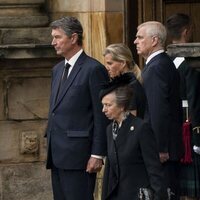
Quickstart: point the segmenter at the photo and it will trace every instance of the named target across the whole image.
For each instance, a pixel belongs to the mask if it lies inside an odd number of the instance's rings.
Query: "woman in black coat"
[[[136,115],[138,117],[143,118],[144,116],[145,108],[147,103],[145,93],[143,88],[140,82],[142,81],[141,78],[141,72],[139,68],[134,61],[131,51],[125,44],[121,43],[115,43],[117,44],[112,44],[106,47],[104,54],[105,66],[111,79],[111,80],[116,77],[122,74],[128,73],[131,78],[130,85],[133,90],[135,95],[132,98],[130,102],[129,108],[132,114]]]
[[[149,199],[160,200],[167,200],[167,190],[165,187],[163,176],[163,170],[159,160],[157,147],[155,139],[149,124],[145,122],[141,119],[129,113],[128,111],[133,90],[127,85],[122,85],[131,79],[128,73],[114,79],[105,89],[101,91],[100,96],[103,106],[103,111],[108,118],[114,121],[107,127],[107,156],[104,174],[102,200],[129,200],[148,199],[148,197],[142,199],[143,190],[148,191],[153,191],[147,194],[152,195],[153,192],[154,197]]]

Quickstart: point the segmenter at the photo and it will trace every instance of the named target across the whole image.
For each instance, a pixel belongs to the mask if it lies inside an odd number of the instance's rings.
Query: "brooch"
[[[133,131],[134,130],[134,126],[131,126],[130,129],[130,131]]]

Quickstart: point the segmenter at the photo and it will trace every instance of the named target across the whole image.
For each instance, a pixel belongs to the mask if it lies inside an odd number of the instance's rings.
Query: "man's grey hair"
[[[147,21],[149,22],[145,22],[138,26],[138,30],[143,27],[145,27],[147,35],[151,37],[155,36],[158,37],[159,41],[162,47],[163,45],[164,47],[167,35],[167,32],[165,26],[161,23],[157,21]]]
[[[83,34],[83,30],[82,26],[80,22],[77,18],[69,16],[67,16],[52,22],[50,25],[52,29],[56,29],[59,28],[63,30],[69,38],[74,33],[76,33],[78,36],[78,45],[82,46]]]

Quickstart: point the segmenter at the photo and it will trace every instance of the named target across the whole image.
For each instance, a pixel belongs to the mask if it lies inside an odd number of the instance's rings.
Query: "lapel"
[[[58,94],[59,86],[60,88],[60,83],[62,75],[64,68],[64,63],[66,62],[62,61],[59,65],[58,67],[59,69],[58,68],[57,72],[54,82],[52,86],[53,87],[52,90],[52,96],[53,102],[52,100],[52,105],[55,105],[56,99]]]
[[[108,199],[109,197],[114,191],[116,189],[119,182],[119,175],[120,177],[118,158],[118,153],[116,145],[116,143],[113,139],[112,132],[112,125],[110,125],[108,131],[109,134],[110,132],[108,139],[108,148],[110,152],[109,151],[110,157],[109,169],[108,176],[109,176],[107,182],[108,180],[107,184],[109,184],[107,189],[106,198],[104,199]]]
[[[110,161],[110,166],[112,173],[111,180],[109,180],[109,187],[106,197],[106,199],[109,199],[109,196],[114,192],[118,185],[120,180],[120,171],[119,160],[117,159],[120,159],[120,147],[126,145],[126,141],[129,133],[133,134],[132,133],[131,127],[133,126],[133,119],[135,118],[134,116],[130,114],[127,118],[122,124],[121,128],[119,130],[116,140],[113,140],[112,135],[112,126],[109,126],[108,132],[111,133],[109,136],[108,148],[112,151],[111,158],[110,157],[111,163]]]
[[[148,64],[147,65],[145,62],[144,67],[142,71],[142,74],[147,70]]]
[[[162,56],[166,53],[164,52],[161,53],[155,56],[146,64],[145,65],[142,71],[142,78],[143,76],[148,70],[146,69],[150,69],[149,68],[151,64],[152,63],[157,61],[155,60],[159,59],[157,58],[162,59],[158,57],[164,57]]]
[[[57,81],[55,85],[55,89],[54,100],[53,109],[55,109],[59,104],[62,100],[63,98],[70,88],[70,87],[73,83],[73,82],[75,79],[77,75],[80,71],[83,65],[82,65],[87,55],[83,52],[78,59],[73,67],[73,68],[70,74],[69,75],[69,76],[65,81],[62,86],[61,90],[56,102],[55,103],[56,96],[55,94],[57,94],[61,77],[62,75],[63,69],[59,71],[61,71],[57,77],[59,77],[55,80]],[[63,67],[64,69],[64,65],[63,63]]]
[[[122,124],[121,128],[119,130],[118,135],[115,141],[116,141],[116,145],[118,149],[120,145],[127,145],[125,144],[127,139],[128,139],[128,135],[130,134],[130,130],[132,134],[132,132],[131,127],[135,127],[132,124],[133,120],[135,117],[131,114],[129,114],[127,118]]]

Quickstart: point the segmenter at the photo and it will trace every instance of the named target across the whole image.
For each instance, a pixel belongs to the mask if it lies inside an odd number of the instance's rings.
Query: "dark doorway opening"
[[[125,41],[128,46],[131,50],[136,63],[139,63],[139,59],[136,50],[135,45],[133,43],[135,39],[136,31],[137,33],[138,19],[138,0],[125,0],[125,28],[126,36]]]

